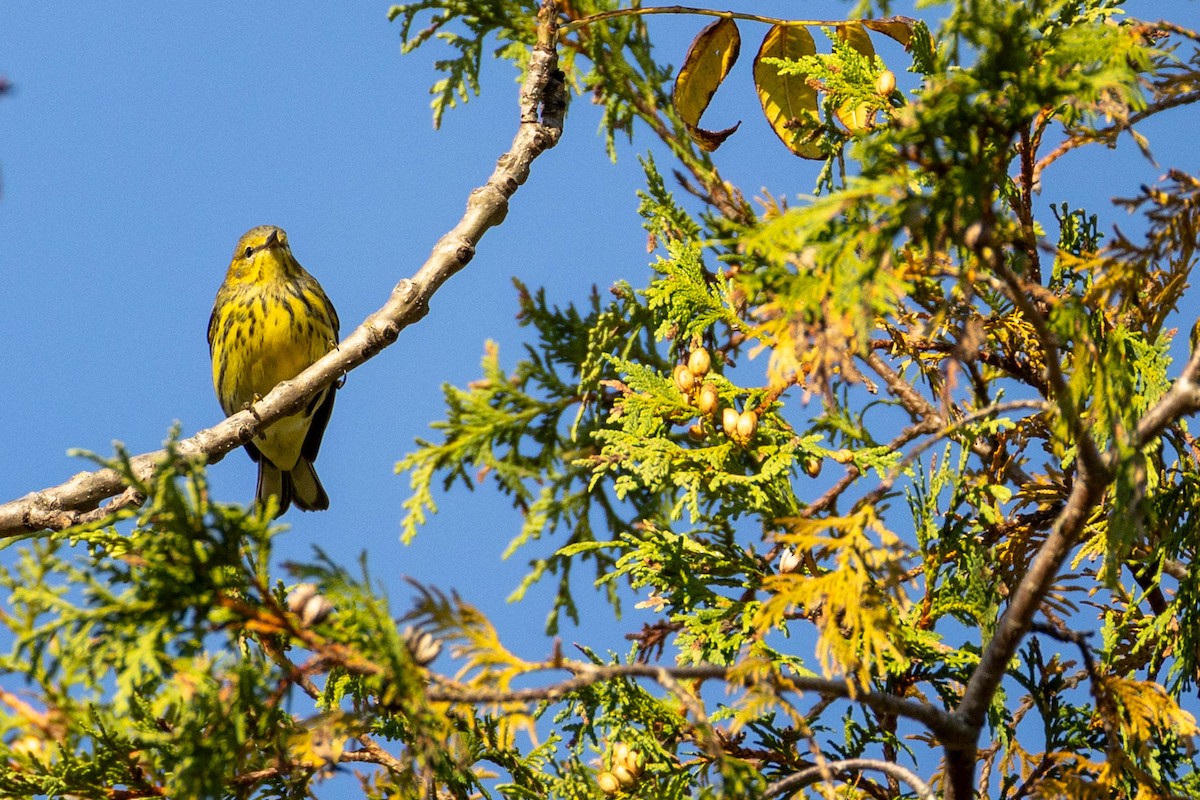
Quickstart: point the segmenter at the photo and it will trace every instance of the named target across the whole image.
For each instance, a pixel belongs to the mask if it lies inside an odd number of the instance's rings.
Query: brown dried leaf
[[[705,151],[713,151],[737,129],[740,123],[721,131],[710,131],[699,127],[699,122],[717,89],[729,73],[738,58],[740,47],[740,35],[735,22],[729,18],[722,18],[702,29],[689,48],[675,83],[673,94],[673,104],[693,140]]]
[[[864,20],[863,25],[869,29],[885,35],[901,44],[907,49],[910,45],[916,20],[903,16],[894,16],[875,20]]]

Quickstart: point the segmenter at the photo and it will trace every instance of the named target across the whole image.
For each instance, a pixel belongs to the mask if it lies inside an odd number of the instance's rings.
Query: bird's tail
[[[265,458],[260,459],[256,495],[256,500],[260,505],[265,506],[270,495],[276,495],[279,505],[277,516],[285,513],[293,502],[300,509],[305,511],[326,510],[329,506],[329,499],[310,460],[301,457],[291,471],[282,471]]]
[[[307,511],[326,510],[329,506],[329,499],[310,460],[301,457],[293,469],[283,475],[288,492],[298,508]]]
[[[265,507],[270,496],[274,495],[278,500],[279,507],[275,516],[281,516],[289,507],[293,498],[293,486],[288,474],[281,471],[266,458],[259,458],[256,492],[256,503],[261,507]]]

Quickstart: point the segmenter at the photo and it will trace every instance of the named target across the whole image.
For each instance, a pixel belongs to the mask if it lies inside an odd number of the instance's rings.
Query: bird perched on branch
[[[335,309],[319,283],[293,257],[285,231],[273,226],[259,226],[248,231],[239,240],[223,284],[218,291],[207,331],[216,393],[223,411],[230,416],[270,392],[279,382],[290,380],[336,346],[340,324]],[[271,495],[275,495],[280,515],[293,503],[302,510],[324,510],[330,502],[313,466],[334,403],[335,385],[318,392],[299,413],[277,420],[244,446],[258,466],[256,502],[264,506]]]

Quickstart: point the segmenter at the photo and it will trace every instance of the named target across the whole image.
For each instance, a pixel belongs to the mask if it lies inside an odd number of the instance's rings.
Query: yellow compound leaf
[[[858,102],[852,102],[838,107],[834,113],[838,120],[852,133],[857,134],[871,127],[872,116],[869,104]]]
[[[873,114],[870,104],[854,101],[840,105],[835,111],[836,118],[852,133],[860,133],[871,126]],[[875,53],[872,41],[863,24],[852,23],[838,27],[838,36],[848,45],[868,59],[874,59]]]
[[[740,35],[736,24],[732,19],[722,18],[704,28],[690,46],[675,82],[673,94],[673,105],[694,141],[705,151],[714,151],[740,126],[740,122],[729,128],[719,131],[710,131],[699,127],[699,121],[716,90],[727,76],[738,58],[740,47]]]
[[[869,59],[875,57],[875,50],[869,34],[863,24],[855,22],[839,26],[837,30],[838,37],[858,52]]]
[[[823,154],[817,138],[820,127],[816,90],[807,83],[804,75],[780,75],[777,66],[763,63],[763,58],[775,58],[792,60],[815,54],[815,43],[810,33],[804,27],[775,25],[768,32],[755,59],[754,78],[757,92],[765,115],[773,130],[789,150],[800,157],[811,159],[823,159]]]
[[[887,36],[908,48],[912,40],[913,32],[916,20],[902,16],[894,16],[875,20],[864,20],[862,24],[867,28]]]

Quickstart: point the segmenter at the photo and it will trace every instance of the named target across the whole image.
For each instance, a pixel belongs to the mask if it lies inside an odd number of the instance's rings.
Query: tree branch
[[[457,224],[438,241],[426,262],[410,278],[399,281],[385,305],[369,316],[332,351],[291,380],[279,384],[260,401],[214,426],[176,443],[174,450],[181,459],[205,458],[213,464],[230,451],[252,439],[258,431],[302,408],[310,398],[393,343],[403,329],[424,317],[435,291],[469,263],[483,234],[504,220],[509,200],[528,176],[531,164],[541,153],[555,145],[561,136],[567,98],[562,75],[557,65],[554,0],[545,0],[539,14],[538,39],[520,95],[520,125],[510,149],[500,157],[487,183],[471,192],[464,215]],[[0,505],[0,539],[45,529],[57,530],[102,518],[122,508],[139,504],[143,498],[129,491],[101,509],[99,503],[126,490],[120,474],[112,468],[79,473],[66,482]],[[134,456],[130,466],[139,479],[149,478],[169,457],[166,449]]]
[[[1112,147],[1120,133],[1131,130],[1134,125],[1160,112],[1183,105],[1191,104],[1200,100],[1200,91],[1193,91],[1167,97],[1150,104],[1143,110],[1105,128],[1094,130],[1084,130],[1069,134],[1064,140],[1047,155],[1038,160],[1030,176],[1035,183],[1040,182],[1041,173],[1054,162],[1069,152],[1084,145],[1095,143],[1105,143]],[[1182,30],[1174,26],[1163,25],[1177,31]]]
[[[1096,506],[1101,502],[1119,462],[1119,452],[1114,444],[1103,456],[1103,469],[1093,472],[1085,461],[1079,460],[1078,474],[1063,508],[1024,577],[1010,596],[1010,602],[967,685],[954,716],[976,734],[972,739],[946,749],[946,779],[949,786],[968,786],[975,767],[975,744],[985,722],[987,709],[1019,644],[1032,626],[1034,616]],[[1199,348],[1191,357],[1172,386],[1144,416],[1137,426],[1136,444],[1146,446],[1176,419],[1200,410],[1200,352]],[[948,797],[965,798],[971,795],[952,790]]]
[[[819,781],[831,782],[835,773],[860,771],[868,769],[878,770],[909,785],[921,800],[935,800],[935,795],[929,785],[911,771],[895,763],[881,760],[857,758],[829,762],[808,768],[768,785],[762,796],[770,797],[788,792]]]
[[[599,665],[566,660],[538,665],[539,669],[550,670],[561,669],[571,672],[573,677],[548,686],[506,690],[478,689],[462,686],[444,678],[429,689],[428,696],[431,701],[475,704],[525,702],[557,702],[569,693],[588,686],[614,679],[640,677],[652,679],[670,691],[678,688],[677,682],[716,680],[738,684],[742,679],[734,674],[736,669],[715,665],[687,666],[674,667],[636,663],[612,665]],[[956,739],[968,733],[951,714],[931,704],[907,700],[893,695],[855,690],[843,680],[803,677],[786,678],[777,688],[801,693],[812,692],[825,697],[849,700],[882,713],[908,718],[922,724],[938,737]]]

